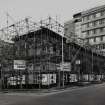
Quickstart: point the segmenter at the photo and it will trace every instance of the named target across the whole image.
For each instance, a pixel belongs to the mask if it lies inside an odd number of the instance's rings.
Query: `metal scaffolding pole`
[[[4,80],[3,82],[4,79],[2,67],[1,65],[1,89],[2,91],[4,84]]]
[[[93,73],[93,51],[91,49],[92,53],[92,75]]]
[[[64,51],[63,53],[64,49],[64,48],[63,44],[64,46],[63,41],[63,35],[62,38],[62,70],[63,82],[62,80],[63,84],[62,84],[64,88]]]

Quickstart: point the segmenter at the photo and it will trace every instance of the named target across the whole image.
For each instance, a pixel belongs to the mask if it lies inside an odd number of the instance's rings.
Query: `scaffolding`
[[[2,29],[0,31],[1,40],[3,40],[7,42],[15,44],[14,45],[14,51],[17,50],[21,50],[17,53],[20,54],[21,54],[21,56],[18,58],[17,59],[14,53],[13,57],[14,55],[14,59],[12,60],[20,59],[25,60],[29,59],[27,54],[27,50],[29,47],[29,43],[33,43],[33,45],[31,46],[33,49],[34,54],[33,58],[34,58],[32,62],[33,62],[33,65],[34,70],[33,70],[29,71],[28,70],[28,65],[26,64],[25,77],[24,76],[24,71],[20,70],[16,71],[12,70],[10,70],[7,72],[9,77],[10,77],[8,81],[10,82],[11,80],[14,81],[15,81],[17,77],[17,82],[12,84],[19,84],[18,88],[22,88],[22,83],[23,81],[27,83],[25,84],[28,84],[29,77],[29,73],[31,74],[35,74],[34,77],[34,82],[38,83],[38,87],[41,88],[41,83],[42,75],[41,70],[35,71],[33,71],[39,67],[36,66],[40,65],[41,68],[39,69],[43,69],[44,66],[42,65],[47,65],[48,68],[45,70],[49,71],[47,72],[48,76],[47,78],[51,78],[51,73],[50,69],[53,67],[55,67],[55,70],[57,69],[56,66],[59,60],[59,64],[62,64],[62,70],[58,70],[58,74],[59,80],[56,81],[59,81],[59,88],[61,85],[62,84],[64,88],[64,77],[62,76],[61,78],[61,71],[64,76],[63,67],[63,61],[64,59],[63,54],[63,50],[64,44],[63,46],[64,40],[64,26],[60,24],[57,20],[50,17],[46,18],[48,19],[41,20],[38,22],[37,23],[32,20],[29,18],[25,18],[25,19],[15,23]],[[48,48],[52,51],[52,49],[54,45],[55,45],[56,49],[60,49],[58,52],[58,53],[62,53],[57,55],[57,51],[53,52],[55,53],[56,52],[55,56],[51,51],[52,54],[47,54],[48,56],[45,60],[47,61],[43,61],[44,53],[38,57],[39,56],[36,56],[38,51],[35,50],[41,47],[43,48],[41,49],[48,50],[47,48]],[[21,48],[17,49],[16,48],[16,44],[14,40],[14,39],[18,39],[19,43],[17,43],[18,45],[21,44],[21,37],[24,37],[24,41],[25,53],[24,52],[22,56],[22,49]],[[33,39],[31,41],[27,41],[28,37],[31,33],[33,35]],[[46,42],[43,38],[43,35],[44,28],[46,31]],[[55,34],[53,39],[52,41],[49,37],[50,34],[51,36],[53,32]],[[38,36],[36,35],[39,30],[41,35]],[[50,87],[50,83],[51,81],[49,79],[48,83],[48,87]],[[21,78],[28,78],[25,81]],[[38,65],[37,63],[37,59],[38,60],[40,61]],[[60,39],[58,36],[56,35],[60,35]],[[25,56],[23,59],[22,57],[25,55]],[[8,87],[8,85],[4,87]],[[27,87],[28,86],[24,87],[27,88]],[[37,44],[39,43],[40,45]],[[51,46],[52,48],[50,48]],[[53,71],[55,72],[57,71]],[[54,74],[53,72],[52,74]]]
[[[3,40],[8,41],[10,42],[12,38],[16,37],[17,36],[21,36],[26,34],[30,32],[33,32],[37,30],[41,29],[41,27],[44,27],[50,29],[55,32],[59,34],[59,35],[63,35],[64,37],[64,33],[63,29],[64,31],[64,26],[56,20],[50,17],[46,18],[48,19],[40,20],[39,22],[35,22],[30,18],[25,18],[25,19],[15,23],[11,25],[1,29],[0,32],[0,38]]]

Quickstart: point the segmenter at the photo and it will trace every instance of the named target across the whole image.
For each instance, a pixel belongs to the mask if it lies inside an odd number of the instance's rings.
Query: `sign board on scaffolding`
[[[26,61],[24,60],[14,60],[14,69],[21,70],[25,70],[26,68]]]
[[[65,62],[64,62],[62,66],[62,63],[58,64],[57,65],[57,69],[61,71],[71,71],[71,63]]]

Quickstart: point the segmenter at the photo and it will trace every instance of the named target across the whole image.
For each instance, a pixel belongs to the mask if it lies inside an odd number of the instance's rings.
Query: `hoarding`
[[[34,81],[33,74],[29,74],[28,80],[29,78],[29,84],[33,84]]]
[[[7,80],[8,85],[16,85],[25,84],[25,75],[21,75],[23,76],[17,76],[9,77]]]
[[[48,74],[42,74],[42,85],[48,85],[49,83],[48,78]]]
[[[26,68],[26,61],[24,60],[14,60],[14,69],[21,70],[25,70]]]
[[[82,77],[82,78],[84,81],[88,81],[89,77],[88,74],[84,74]]]
[[[80,60],[77,60],[76,59],[75,64],[80,64],[81,63]]]
[[[56,82],[56,74],[42,74],[42,85],[46,85],[55,84]]]
[[[68,82],[77,82],[77,75],[75,74],[70,74],[70,81]]]

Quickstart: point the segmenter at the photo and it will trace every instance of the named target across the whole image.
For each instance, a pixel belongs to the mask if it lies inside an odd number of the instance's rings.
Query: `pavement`
[[[69,89],[73,89],[82,87],[86,86],[95,85],[90,83],[90,82],[83,82],[73,85],[71,85],[63,87],[62,86],[60,87],[54,87],[46,89],[6,89],[0,90],[0,93],[20,93],[18,94],[25,93],[49,93],[54,92],[63,91]]]
[[[79,88],[78,86],[75,86],[71,87],[61,88],[57,88],[43,89],[36,89],[30,90],[26,91],[28,90],[21,91],[23,90],[19,91],[11,90],[2,91],[0,92],[1,94],[10,95],[14,95],[27,96],[25,95],[32,96],[43,96],[44,95],[45,96],[46,95],[58,93],[65,91]]]
[[[33,93],[37,94],[48,93],[60,92],[61,91],[69,90],[81,88],[93,85],[97,85],[99,83],[93,84],[92,84],[89,82],[80,82],[80,84],[79,82],[77,86],[77,84],[64,87],[60,86],[62,87],[54,87],[46,89],[17,89],[19,90],[15,89],[6,89],[2,91],[0,91],[0,93],[14,94],[24,94],[28,93],[32,94]]]
[[[28,96],[26,95],[35,96],[42,96],[49,95],[53,94],[60,93],[68,91],[72,91],[85,88],[89,87],[98,86],[96,85],[100,86],[98,84],[94,84],[88,85],[86,84],[82,85],[84,84],[77,86],[66,87],[62,88],[64,87],[59,88],[55,88],[45,89],[35,89],[31,90],[31,89],[27,91],[28,90],[24,91],[26,90],[22,91],[23,90],[19,91],[14,91],[16,90],[12,91],[13,90],[9,91],[10,90],[2,92],[1,93],[8,95],[23,95],[21,96],[25,95]],[[102,85],[101,83],[100,85]]]
[[[39,93],[38,91],[38,93],[32,92],[31,93],[29,92],[18,93],[18,92],[1,93],[0,96],[0,105],[105,105],[105,83],[101,84],[97,84],[88,86],[80,87],[74,87],[58,90],[53,90],[49,92],[44,92],[44,91]]]

